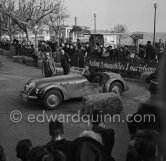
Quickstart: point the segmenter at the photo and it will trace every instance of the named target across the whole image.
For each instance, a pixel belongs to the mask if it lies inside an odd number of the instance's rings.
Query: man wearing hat
[[[159,91],[158,83],[156,81],[152,80],[151,80],[149,89],[150,93],[150,98],[146,101],[140,104],[140,105],[136,113],[133,114],[132,117],[127,120],[128,122],[129,133],[131,134],[131,138],[134,136],[137,130],[148,129],[157,130],[155,131],[161,132],[161,120],[156,103],[158,97]]]
[[[56,68],[54,60],[51,56],[50,58],[50,54],[47,52],[45,55],[45,59],[43,60],[42,69],[42,74],[46,77],[50,77],[56,74]]]

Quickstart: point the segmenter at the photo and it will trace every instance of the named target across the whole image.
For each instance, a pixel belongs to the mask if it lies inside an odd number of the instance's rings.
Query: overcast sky
[[[82,25],[90,27],[92,29],[94,29],[94,20],[93,16],[95,12],[97,16],[97,29],[106,29],[110,30],[114,25],[119,24],[123,24],[127,25],[129,32],[134,32],[138,31],[145,32],[152,32],[153,30],[154,16],[154,9],[153,5],[155,1],[157,1],[158,5],[157,12],[157,32],[166,32],[166,0],[69,0],[65,0],[65,4],[68,10],[70,15],[69,19],[65,21],[65,24],[73,25],[74,23],[74,17],[77,16],[78,20],[78,25]]]

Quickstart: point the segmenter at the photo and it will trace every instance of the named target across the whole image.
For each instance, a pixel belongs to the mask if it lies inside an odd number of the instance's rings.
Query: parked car
[[[129,88],[127,84],[119,74],[108,72],[92,72],[91,75],[92,76],[90,81],[89,82],[85,75],[86,70],[82,68],[72,67],[71,68],[70,73],[69,75],[65,75],[55,76],[47,78],[38,78],[29,80],[25,85],[23,91],[21,91],[21,98],[26,101],[31,101],[31,100],[40,102],[44,104],[45,108],[50,110],[57,109],[62,102],[71,99],[76,98],[80,98],[84,96],[96,93],[105,92],[112,92],[112,90],[116,87],[121,95],[122,91],[123,92],[127,91]]]
[[[100,45],[104,45],[106,47],[113,46],[117,45],[116,39],[117,39],[118,34],[106,33],[105,34],[99,33],[101,34],[97,33],[99,34],[90,34],[89,41],[90,46],[93,48],[96,44]]]
[[[156,82],[158,82],[158,72],[156,71],[154,72],[144,72],[141,76],[141,78],[144,84],[146,89],[149,90],[150,85],[151,81]]]

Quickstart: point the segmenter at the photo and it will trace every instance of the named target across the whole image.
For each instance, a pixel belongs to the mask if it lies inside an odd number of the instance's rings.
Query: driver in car
[[[101,76],[96,76],[95,73],[97,72],[93,72],[89,70],[89,66],[85,66],[84,69],[85,67],[85,71],[83,76],[86,77],[89,82],[98,83],[99,85],[100,77]]]

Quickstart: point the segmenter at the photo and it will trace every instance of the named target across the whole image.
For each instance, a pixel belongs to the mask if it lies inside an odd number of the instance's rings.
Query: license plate
[[[24,93],[21,93],[21,96],[24,101],[27,101],[28,100],[28,96]]]

